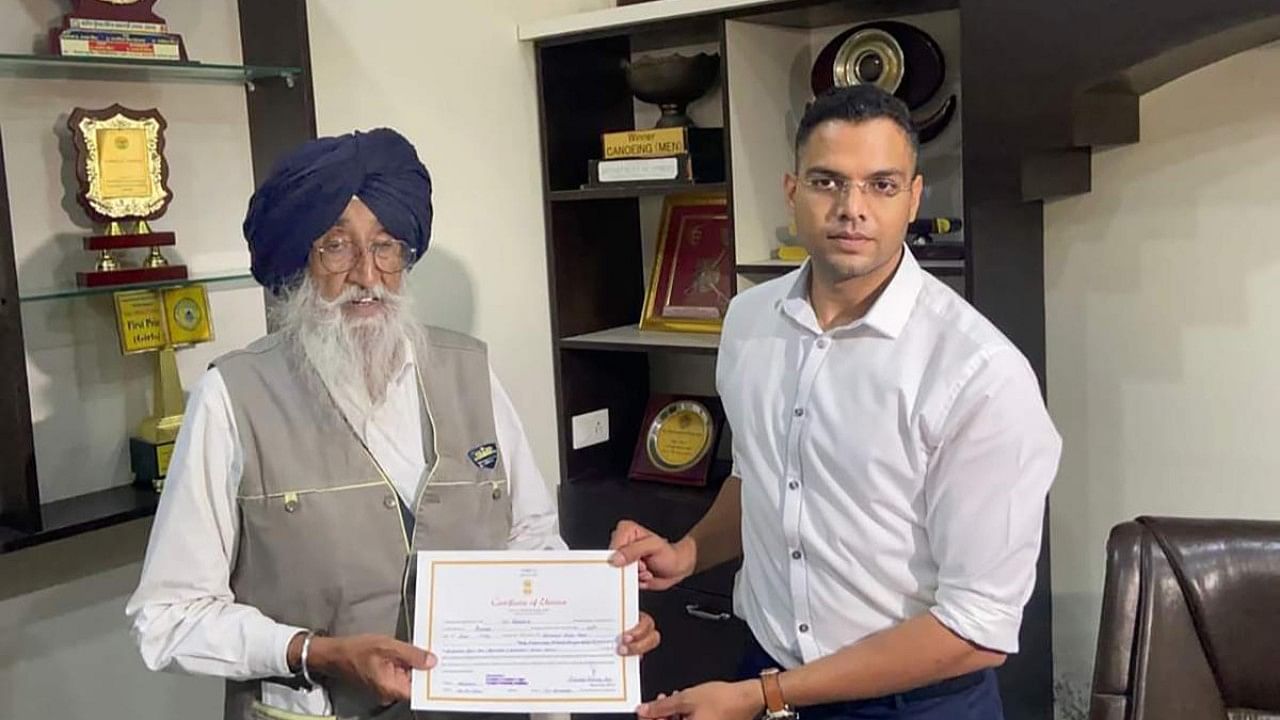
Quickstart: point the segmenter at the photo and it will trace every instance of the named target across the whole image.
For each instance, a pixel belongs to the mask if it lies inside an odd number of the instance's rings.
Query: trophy
[[[151,10],[157,0],[75,0],[72,12],[65,15],[61,26],[50,30],[50,51],[56,55],[78,57],[143,59],[184,62],[188,60],[185,45],[180,35],[169,32],[166,22]]]
[[[846,87],[859,84],[872,84],[900,98],[909,108],[921,143],[927,143],[939,135],[951,121],[956,111],[957,98],[952,94],[931,110],[925,109],[943,87],[946,73],[945,56],[934,38],[918,27],[902,22],[886,20],[861,24],[841,32],[819,51],[810,74],[811,89],[816,96],[832,87]]]
[[[161,491],[184,411],[184,399],[176,362],[176,349],[213,340],[213,332],[206,287],[198,284],[166,288],[119,291],[114,294],[118,333],[122,354],[154,352],[156,361],[152,415],[143,420],[130,441],[131,466],[136,484]]]
[[[719,73],[719,54],[705,52],[690,56],[675,54],[644,57],[623,63],[629,88],[636,98],[644,102],[658,105],[662,114],[655,127],[659,128],[695,126],[686,113],[687,105],[702,96],[711,88]]]
[[[659,394],[651,397],[646,409],[629,472],[630,479],[699,486],[706,485],[724,420],[722,405],[717,398],[711,397]]]
[[[719,55],[711,52],[687,56],[676,53],[621,61],[621,65],[629,89],[638,100],[660,106],[661,115],[655,126],[649,129],[612,129],[602,133],[602,157],[588,160],[588,181],[583,187],[662,185],[724,182],[725,176],[723,128],[698,128],[688,116],[686,110],[689,103],[704,95],[716,80],[719,70]]]
[[[75,167],[78,184],[77,200],[92,220],[105,226],[104,233],[85,238],[85,249],[99,252],[95,270],[77,273],[77,284],[82,287],[98,287],[186,279],[188,275],[185,265],[172,265],[160,251],[161,247],[176,244],[173,232],[153,232],[147,223],[163,215],[173,195],[167,185],[168,167],[164,154],[165,119],[155,110],[132,110],[116,104],[101,110],[74,109],[68,121],[75,149]],[[150,248],[149,253],[138,266],[130,266],[116,257],[115,252],[132,248]]]

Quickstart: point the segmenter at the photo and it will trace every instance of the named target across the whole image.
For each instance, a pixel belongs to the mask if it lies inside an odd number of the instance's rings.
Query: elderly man
[[[410,670],[431,668],[434,657],[408,643],[411,551],[430,549],[563,549],[556,513],[512,404],[491,369],[484,344],[470,337],[414,323],[403,287],[405,274],[426,249],[431,229],[431,182],[413,147],[394,130],[380,130],[312,141],[281,161],[251,200],[244,225],[255,278],[279,297],[277,331],[216,361],[193,389],[157,514],[139,587],[126,608],[146,666],[227,678],[226,718],[407,717]],[[620,640],[619,652],[639,655],[658,641],[647,616]]]

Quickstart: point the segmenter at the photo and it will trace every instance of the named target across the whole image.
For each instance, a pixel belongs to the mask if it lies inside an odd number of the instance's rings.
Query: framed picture
[[[727,209],[727,199],[724,195],[676,194],[665,198],[653,265],[640,325],[640,329],[688,332],[719,332],[733,291],[735,264],[733,240]]]

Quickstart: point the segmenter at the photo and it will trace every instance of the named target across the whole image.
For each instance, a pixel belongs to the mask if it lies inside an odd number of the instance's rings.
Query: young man
[[[948,287],[922,270],[903,243],[920,202],[924,178],[917,172],[918,144],[905,105],[877,88],[861,85],[825,93],[808,108],[795,137],[796,167],[783,183],[799,237],[811,257],[799,271],[740,293],[731,304],[722,332],[716,382],[733,434],[734,471],[707,516],[675,544],[625,520],[613,534],[616,562],[640,562],[642,587],[660,591],[697,572],[742,555],[744,564],[735,587],[735,612],[747,622],[757,642],[744,661],[742,681],[693,686],[639,707],[641,717],[679,716],[749,720],[766,709],[794,708],[810,718],[1001,718],[1002,712],[993,669],[1017,649],[1022,608],[1033,589],[1046,495],[1057,471],[1061,442],[1045,410],[1035,375],[1024,357],[999,331]]]

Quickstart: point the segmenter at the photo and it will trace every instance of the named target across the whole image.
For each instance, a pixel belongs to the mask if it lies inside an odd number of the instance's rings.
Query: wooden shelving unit
[[[1209,62],[1280,37],[1280,7],[1272,0],[1227,0],[1209,5],[1190,0],[1082,0],[1066,3],[1038,0],[1018,10],[995,0],[914,0],[892,3],[869,0],[669,0],[614,8],[521,26],[518,37],[533,43],[537,57],[551,322],[556,343],[555,374],[560,435],[562,525],[579,546],[597,547],[608,541],[599,528],[622,516],[662,524],[665,506],[625,479],[645,399],[673,380],[669,369],[716,352],[712,338],[675,339],[635,330],[652,257],[654,194],[666,189],[608,194],[579,190],[603,132],[643,127],[618,63],[640,53],[712,49],[722,54],[721,83],[708,101],[725,133],[725,171],[740,288],[781,276],[796,266],[770,259],[788,219],[779,184],[792,159],[790,138],[808,92],[806,75],[816,47],[852,24],[883,18],[902,19],[926,28],[943,46],[959,108],[957,121],[922,154],[922,168],[931,191],[920,215],[963,218],[963,246],[913,247],[925,268],[956,288],[1022,349],[1043,381],[1045,364],[1042,200],[1088,190],[1091,147],[1137,142],[1138,95]],[[1012,720],[1051,718],[1053,682],[1047,515],[1036,588],[1025,610],[1020,652],[999,669],[1006,716]],[[573,415],[608,408],[611,442],[574,450],[569,429]],[[675,618],[690,659],[732,654],[733,637],[709,636]],[[686,687],[711,673],[688,661],[657,679],[646,677],[646,692]],[[676,537],[697,517],[692,513],[661,525]],[[725,583],[699,586],[703,594],[728,595]],[[695,505],[711,495],[681,496]]]

